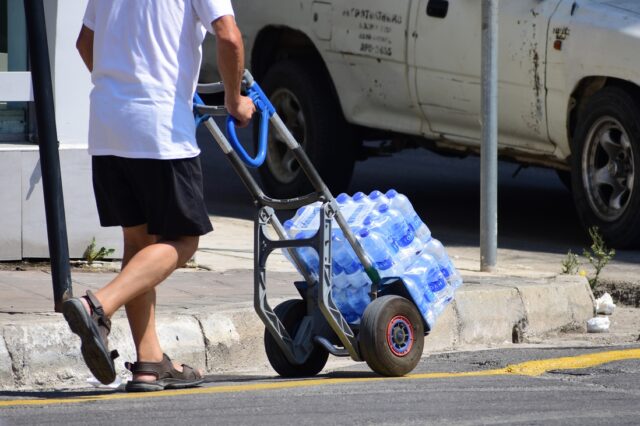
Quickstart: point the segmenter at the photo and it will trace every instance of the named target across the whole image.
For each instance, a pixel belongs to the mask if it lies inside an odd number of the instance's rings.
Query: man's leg
[[[199,237],[195,236],[179,237],[169,240],[163,239],[146,246],[133,255],[120,272],[112,281],[95,293],[101,303],[107,316],[111,316],[119,308],[151,290],[169,276],[178,266],[186,263],[196,251]]]
[[[182,237],[171,240],[159,240],[157,236],[147,234],[147,225],[123,228],[124,249],[121,273],[110,283],[95,294],[109,317],[124,304],[137,354],[137,361],[158,362],[163,359],[163,352],[158,340],[155,324],[155,308],[156,296],[155,287],[180,265],[189,260],[197,248],[199,237]],[[155,380],[155,375],[135,375],[134,380]],[[181,372],[182,365],[174,362],[174,368]],[[152,268],[156,273],[151,273]]]
[[[158,341],[155,325],[155,312],[156,296],[155,287],[125,304],[125,308],[136,350],[137,356],[137,360],[151,361],[156,362],[162,360],[162,356],[163,352]],[[135,227],[123,228],[124,248],[122,263],[122,269],[124,269],[132,258],[140,251],[148,246],[158,242],[158,236],[148,234],[147,225],[141,225]]]

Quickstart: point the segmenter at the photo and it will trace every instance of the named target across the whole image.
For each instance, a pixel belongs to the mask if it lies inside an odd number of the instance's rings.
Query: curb
[[[445,310],[431,334],[425,339],[425,353],[522,342],[567,330],[586,331],[586,321],[594,315],[594,299],[585,277],[562,275],[538,280],[509,277],[469,277],[456,295],[456,300]],[[159,311],[157,315],[157,327],[161,344],[170,357],[193,366],[205,366],[206,373],[271,371],[264,352],[263,341],[264,327],[249,303],[229,305],[215,313],[194,310],[181,314]],[[90,374],[81,357],[78,338],[70,332],[62,316],[57,314],[29,315],[16,315],[16,322],[2,326],[0,345],[0,390],[57,389],[86,386]],[[115,363],[121,379],[128,377],[123,365],[126,360],[135,360],[135,351],[129,333],[128,324],[124,316],[118,316],[113,322],[110,346],[118,349],[121,357]],[[280,301],[272,298],[270,305],[274,306]]]

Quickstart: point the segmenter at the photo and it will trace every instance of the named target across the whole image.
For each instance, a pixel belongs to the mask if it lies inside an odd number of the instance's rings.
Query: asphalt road
[[[411,376],[401,379],[383,379],[373,374],[363,364],[353,364],[313,379],[292,381],[275,379],[271,376],[210,376],[205,386],[191,390],[144,394],[131,394],[105,391],[20,394],[0,393],[0,425],[91,424],[188,424],[260,425],[307,424],[386,424],[390,425],[437,424],[467,425],[486,424],[560,424],[564,425],[637,424],[640,417],[640,351],[639,347],[589,349],[561,348],[525,348],[517,349],[441,354],[425,358]]]

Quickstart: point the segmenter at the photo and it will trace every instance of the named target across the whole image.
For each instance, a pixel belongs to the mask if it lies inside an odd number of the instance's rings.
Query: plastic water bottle
[[[445,248],[439,240],[433,238],[425,244],[424,251],[432,256],[437,262],[443,275],[454,289],[459,287],[462,283],[462,279],[458,271],[454,266],[446,252]]]
[[[294,239],[297,231],[293,229],[293,220],[292,219],[284,221],[283,225],[287,239]],[[286,259],[288,259],[301,274],[301,272],[297,265],[294,261],[292,256],[289,254],[289,250],[283,247],[282,252]]]
[[[417,237],[424,243],[428,242],[431,238],[431,232],[425,223],[421,220],[419,216],[415,211],[409,199],[404,195],[399,193],[394,189],[387,191],[385,195],[389,201],[391,207],[401,212],[405,219],[413,228]]]
[[[402,272],[401,267],[393,257],[394,252],[387,240],[386,240],[377,233],[371,232],[367,227],[361,229],[358,235],[360,241],[365,251],[373,262],[375,267],[381,277],[396,277],[400,276]]]
[[[390,209],[388,204],[381,204],[372,216],[373,223],[399,247],[398,261],[405,268],[419,255],[423,248],[422,242],[416,238],[413,229],[404,219],[401,213],[396,210]]]
[[[373,190],[369,195],[369,199],[374,202],[374,207],[378,207],[380,205],[384,203],[388,204],[389,203],[389,199],[387,198],[385,194],[378,190]]]
[[[357,206],[353,199],[349,195],[345,193],[341,193],[335,198],[338,204],[341,212],[346,220],[350,218]]]
[[[291,220],[293,221],[293,229],[298,230],[310,230],[317,231],[319,228],[319,213],[322,206],[320,202],[316,202],[311,204],[303,206],[299,209]]]
[[[332,237],[332,256],[334,261],[343,269],[349,286],[360,287],[370,282],[359,259],[348,242],[345,238],[341,231],[337,230]]]
[[[348,289],[332,288],[332,294],[333,300],[336,306],[340,311],[347,322],[352,323],[358,319],[359,315],[354,312],[349,302]]]
[[[343,268],[333,259],[332,266],[332,288],[336,288],[345,289],[349,284],[348,280]]]
[[[347,220],[350,226],[356,226],[361,225],[363,221],[375,207],[375,203],[367,197],[367,195],[362,192],[358,192],[353,195],[352,199],[356,205],[353,212]]]
[[[446,306],[453,298],[453,289],[448,283],[443,275],[437,262],[431,255],[424,253],[417,259],[405,273],[404,278],[413,278],[422,284],[424,294],[427,298],[429,292],[434,296],[431,305],[433,312],[436,317],[440,315]]]
[[[364,219],[363,224],[362,222],[363,227],[369,229],[369,231],[377,234],[385,239],[394,256],[399,252],[399,247],[395,242],[391,234],[391,231],[388,225],[388,218],[379,214],[377,211],[374,211]]]
[[[301,247],[296,249],[298,256],[301,261],[306,267],[309,274],[314,280],[318,280],[319,276],[319,258],[318,254],[315,249],[308,247]],[[312,229],[303,229],[296,233],[294,237],[296,239],[303,239],[312,237],[317,231]]]
[[[368,304],[370,300],[369,294],[370,284],[363,283],[363,285],[359,286],[351,286],[347,288],[347,293],[348,297],[349,305],[353,313],[359,318],[361,317]]]
[[[432,305],[435,300],[435,296],[426,282],[426,277],[419,274],[414,275],[410,274],[402,277],[406,287],[420,312],[430,326],[434,325],[436,317],[432,308]]]
[[[361,192],[356,192],[353,196],[352,198],[354,202],[361,204],[369,205],[369,206],[373,207],[375,204],[365,193]]]

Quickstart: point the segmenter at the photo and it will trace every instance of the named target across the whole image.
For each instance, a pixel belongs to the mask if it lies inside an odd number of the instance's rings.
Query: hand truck
[[[425,336],[429,331],[429,326],[400,278],[381,278],[345,220],[336,201],[302,148],[284,124],[268,98],[249,72],[245,70],[242,85],[245,92],[253,101],[260,116],[256,157],[251,157],[237,139],[234,117],[229,116],[224,106],[205,105],[198,94],[222,93],[224,89],[222,82],[198,85],[194,100],[194,114],[197,125],[204,123],[253,197],[257,212],[254,224],[254,308],[265,325],[264,344],[268,360],[275,371],[284,377],[314,376],[324,368],[329,355],[349,357],[356,361],[365,361],[373,371],[385,376],[402,376],[413,370],[421,358]],[[361,262],[372,283],[370,299],[359,324],[349,324],[334,303],[331,292],[332,272],[331,237],[334,219]],[[273,199],[264,194],[247,167],[259,167],[266,158],[269,129],[269,123],[287,145],[315,190],[310,194],[288,199]],[[272,309],[267,301],[266,262],[269,255],[277,249],[286,249],[305,280],[293,283],[302,298],[287,300]],[[320,224],[317,233],[309,238],[290,239],[275,212],[296,209],[319,201],[322,205],[319,212]],[[311,247],[318,253],[320,262],[319,273],[315,279],[307,269],[295,250],[301,247]],[[226,116],[227,139],[211,116]],[[275,240],[267,236],[266,229],[270,224],[279,239]]]

